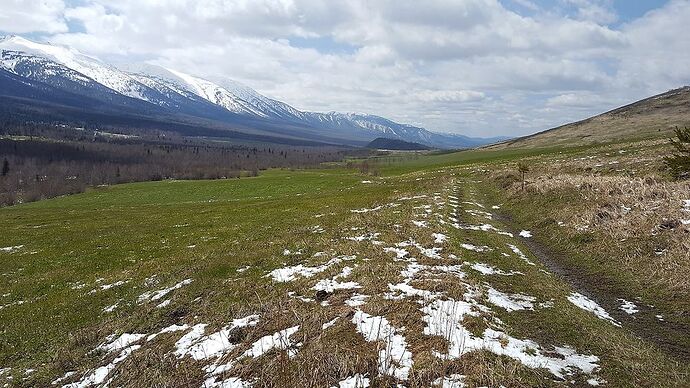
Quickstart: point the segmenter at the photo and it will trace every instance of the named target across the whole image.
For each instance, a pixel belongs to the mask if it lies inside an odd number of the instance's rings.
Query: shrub
[[[676,139],[671,139],[671,144],[675,147],[676,152],[670,156],[664,158],[665,163],[671,174],[677,180],[690,178],[690,128],[686,127],[683,129],[679,129],[678,127],[675,129]]]

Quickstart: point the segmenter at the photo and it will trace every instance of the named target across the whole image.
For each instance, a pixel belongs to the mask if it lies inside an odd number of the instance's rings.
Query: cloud
[[[63,16],[65,5],[62,0],[4,0],[2,4],[2,9],[0,13],[0,31],[3,31],[17,34],[37,32],[52,33],[67,32],[68,28]]]
[[[530,0],[297,0],[81,0],[77,6],[63,7],[57,0],[49,13],[45,7],[34,7],[36,12],[44,12],[50,22],[39,23],[52,41],[70,45],[86,52],[114,61],[147,60],[206,77],[235,79],[304,110],[368,112],[436,130],[491,136],[499,134],[522,135],[585,116],[690,82],[690,38],[686,25],[690,17],[690,1],[672,0],[666,5],[626,24],[616,24],[619,19],[610,0],[558,0],[550,6]],[[26,27],[2,27],[17,32],[35,31],[25,22]],[[8,9],[30,9],[17,4],[42,3],[13,1]],[[83,27],[78,30],[66,31],[65,22]]]
[[[576,17],[582,20],[586,20],[601,24],[610,24],[617,21],[618,17],[613,9],[613,0],[560,0],[576,8]]]
[[[481,92],[464,90],[429,90],[427,91],[423,91],[417,94],[417,98],[424,102],[458,102],[477,101],[484,98],[485,94]]]

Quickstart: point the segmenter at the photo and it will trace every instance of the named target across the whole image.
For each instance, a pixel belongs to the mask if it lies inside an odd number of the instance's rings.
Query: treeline
[[[80,129],[61,128],[51,134],[53,138],[35,137],[45,129],[26,134],[0,137],[0,206],[32,201],[85,191],[86,187],[140,181],[147,181],[169,179],[226,179],[258,175],[260,170],[271,168],[311,168],[325,162],[343,160],[346,151],[335,147],[303,147],[264,145],[260,146],[240,146],[206,140],[160,137],[152,138],[130,137]],[[67,135],[54,136],[62,132]]]

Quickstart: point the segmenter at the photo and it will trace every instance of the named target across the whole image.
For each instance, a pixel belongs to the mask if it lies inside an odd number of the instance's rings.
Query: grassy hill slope
[[[560,146],[578,146],[634,140],[657,138],[666,138],[671,136],[675,127],[690,126],[690,87],[683,87],[642,100],[584,120],[561,126],[529,136],[486,147],[490,149],[548,147]]]

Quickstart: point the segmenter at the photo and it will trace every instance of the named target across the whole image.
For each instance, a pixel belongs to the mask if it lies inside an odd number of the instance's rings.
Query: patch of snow
[[[56,385],[65,380],[70,378],[71,377],[77,373],[74,371],[67,371],[63,376],[58,378],[51,382],[51,385]],[[2,375],[2,369],[0,369],[0,375]]]
[[[532,237],[531,231],[526,230],[522,230],[519,234],[519,236],[524,238],[528,238]]]
[[[218,380],[214,377],[206,379],[202,387],[203,388],[252,388],[252,382],[245,381],[238,377],[233,377],[227,378],[221,381],[216,381]]]
[[[8,253],[12,253],[24,247],[24,245],[18,245],[14,246],[9,246],[0,248],[0,252]]]
[[[108,306],[102,309],[102,312],[107,313],[109,313],[113,311],[117,308],[119,303],[115,303],[115,304]]]
[[[472,244],[464,243],[463,243],[459,246],[467,250],[469,250],[477,252],[484,252],[493,250],[490,247],[486,246],[476,246]]]
[[[288,282],[296,280],[298,275],[307,278],[311,277],[318,273],[324,272],[332,266],[343,261],[355,259],[355,256],[341,256],[332,259],[322,265],[314,267],[310,267],[299,264],[299,265],[275,269],[266,275],[272,277],[275,282]]]
[[[71,384],[63,385],[63,388],[84,388],[101,384],[105,381],[110,372],[115,369],[116,365],[125,360],[130,354],[141,347],[138,345],[132,345],[122,350],[118,356],[110,363],[104,366],[97,368],[89,374],[85,376],[79,381]]]
[[[251,348],[244,352],[243,356],[248,357],[257,358],[273,349],[287,350],[289,357],[294,357],[297,353],[296,346],[291,342],[290,337],[299,330],[299,326],[294,326],[269,335],[265,336],[256,341],[252,344]]]
[[[469,230],[489,232],[492,232],[510,237],[514,237],[512,233],[503,231],[497,228],[490,224],[474,225],[469,225],[459,224],[456,220],[452,220],[455,222],[451,225],[457,229]]]
[[[410,253],[406,250],[401,248],[390,247],[386,247],[385,249],[384,247],[384,252],[391,252],[395,253],[397,258],[403,258],[409,254]]]
[[[101,290],[107,290],[111,288],[120,286],[126,284],[126,281],[121,281],[118,281],[111,284],[106,284],[100,285]]]
[[[599,304],[592,300],[581,294],[576,292],[572,292],[568,298],[569,301],[578,307],[584,310],[588,311],[592,313],[599,318],[603,320],[607,320],[614,325],[620,327],[620,323],[611,317]]]
[[[520,361],[524,365],[531,368],[546,368],[555,376],[561,379],[575,370],[590,374],[598,367],[599,358],[593,355],[581,355],[566,347],[556,347],[555,350],[560,357],[550,357],[544,354],[540,346],[531,340],[522,340],[511,337],[502,332],[487,328],[481,337],[476,337],[461,324],[465,315],[475,315],[479,314],[472,309],[472,304],[463,301],[445,300],[446,301],[437,300],[422,309],[425,314],[423,318],[427,325],[424,330],[424,334],[441,336],[447,340],[449,345],[447,354],[435,353],[438,357],[445,359],[456,359],[467,353],[478,350],[485,350],[500,355],[504,355]]]
[[[331,293],[339,289],[357,289],[362,287],[359,283],[351,281],[349,282],[339,282],[333,279],[321,279],[318,283],[311,288],[318,291],[320,290]]]
[[[155,307],[159,308],[163,308],[168,306],[171,302],[169,299],[162,302]]]
[[[471,268],[480,273],[484,275],[503,275],[508,276],[518,274],[522,275],[522,272],[514,271],[506,272],[502,270],[496,268],[490,265],[483,263],[476,262],[471,265]]]
[[[448,376],[436,379],[432,382],[432,386],[437,386],[443,388],[463,388],[466,386],[464,382],[465,376],[460,374],[453,374]]]
[[[435,238],[434,243],[441,244],[439,243],[444,243],[448,238],[449,237],[441,233],[433,233],[432,236],[433,237]]]
[[[351,307],[358,307],[363,305],[366,304],[366,300],[371,297],[370,296],[356,293],[344,302],[347,305]]]
[[[173,286],[156,291],[148,291],[140,295],[137,302],[141,303],[147,300],[154,301],[161,299],[171,292],[184,286],[192,283],[192,279],[185,279],[174,285]]]
[[[369,387],[370,383],[370,379],[360,374],[356,374],[341,381],[338,383],[338,387],[333,386],[332,388],[365,388]]]
[[[337,322],[339,318],[338,316],[330,321],[323,324],[322,325],[322,330],[325,330],[335,325],[336,321]]]
[[[123,333],[120,337],[109,343],[100,345],[95,349],[105,351],[109,353],[125,348],[143,338],[146,334],[139,334],[135,333],[133,334],[127,333]]]
[[[519,294],[507,294],[499,291],[493,288],[488,288],[487,295],[488,300],[493,304],[504,309],[509,312],[519,310],[533,310],[533,303],[537,299],[531,296]]]
[[[147,342],[152,340],[161,334],[169,333],[186,330],[190,327],[186,324],[180,325],[173,324],[173,325],[166,327],[162,329],[157,333],[152,334],[148,336],[146,340]]]
[[[367,240],[374,240],[381,234],[379,233],[369,233],[358,236],[350,237],[346,237],[345,239],[353,241],[359,242]]]
[[[384,207],[382,206],[378,206],[373,208],[367,208],[355,209],[349,210],[353,213],[364,213],[378,211],[382,209]]]
[[[190,332],[181,337],[175,344],[176,349],[175,354],[179,357],[183,357],[188,351],[191,346],[197,341],[204,336],[205,328],[207,324],[200,323],[193,326]]]
[[[491,220],[493,219],[493,214],[492,214],[488,212],[471,209],[467,209],[469,210],[465,210],[465,212],[470,214],[476,217],[480,217],[485,218]]]
[[[189,354],[195,360],[200,360],[220,356],[235,348],[237,345],[230,342],[230,333],[236,329],[251,326],[255,326],[259,320],[259,315],[252,315],[238,319],[234,319],[230,324],[224,327],[219,331],[203,337],[195,337],[186,348],[182,349],[178,347],[176,354],[180,357]]]
[[[516,246],[511,244],[507,244],[510,249],[516,254],[518,255],[518,257],[530,265],[535,266],[536,264],[527,258],[527,256]]]
[[[400,380],[407,380],[411,368],[413,364],[412,354],[408,349],[408,345],[404,336],[397,334],[399,330],[390,325],[386,318],[378,316],[372,316],[358,309],[351,320],[355,324],[357,332],[361,334],[367,342],[381,341],[385,343],[385,347],[379,351],[379,355],[378,368],[380,373],[394,377]]]
[[[634,302],[628,301],[624,299],[618,299],[619,302],[621,302],[621,306],[618,308],[630,315],[637,313],[639,310],[635,304]]]

